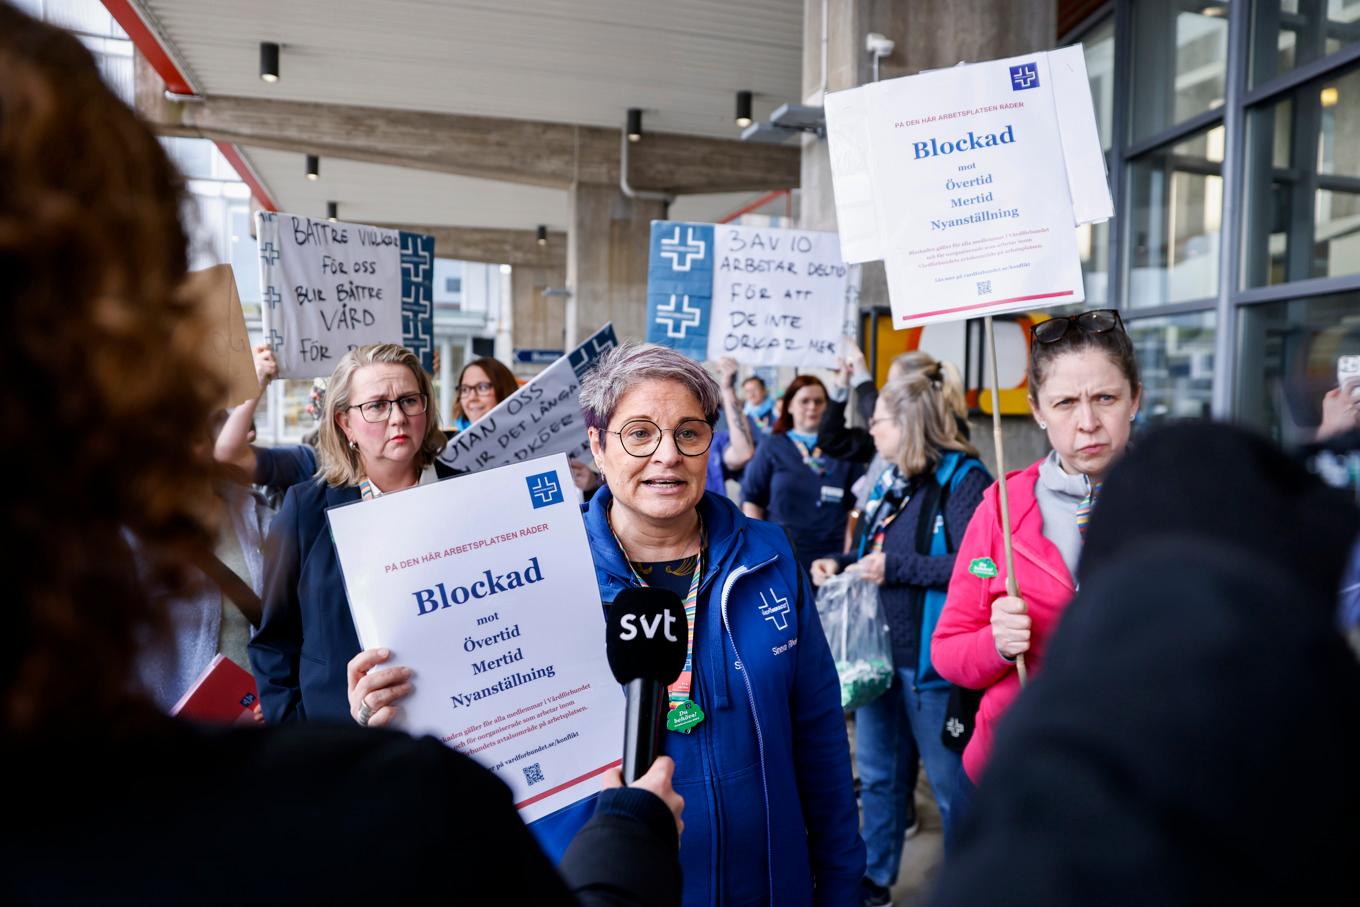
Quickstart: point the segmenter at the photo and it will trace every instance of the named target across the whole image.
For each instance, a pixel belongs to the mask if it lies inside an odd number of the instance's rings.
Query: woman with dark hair
[[[508,367],[493,357],[481,357],[466,365],[459,376],[453,412],[454,420],[453,434],[464,430],[513,394],[519,387],[518,381]],[[597,473],[587,465],[573,458],[570,463],[573,480],[579,490],[589,496],[602,482]]]
[[[481,357],[465,365],[460,374],[456,388],[456,397],[453,408],[454,431],[463,431],[515,392],[520,385],[509,368],[493,357]]]
[[[0,3],[0,292],[11,340],[0,362],[0,404],[24,431],[5,451],[18,480],[7,489],[6,624],[0,673],[0,748],[12,777],[0,845],[0,895],[6,903],[268,903],[296,890],[328,905],[426,899],[458,879],[457,897],[469,903],[673,903],[678,899],[677,802],[663,770],[642,789],[608,790],[558,876],[514,811],[507,788],[471,761],[433,740],[351,728],[204,728],[160,714],[133,682],[138,652],[168,632],[167,600],[186,600],[202,589],[217,526],[207,428],[226,385],[202,366],[213,328],[178,291],[186,273],[183,182],[156,138],[104,84],[91,54],[76,38]],[[282,845],[243,863],[242,855],[264,833]]]
[[[758,446],[742,480],[743,513],[758,520],[767,518],[784,528],[793,540],[799,563],[807,570],[815,559],[837,555],[843,550],[847,517],[855,502],[851,487],[862,471],[862,466],[826,455],[817,444],[817,431],[828,400],[825,386],[813,375],[799,375],[786,387],[782,398],[787,402],[769,437]]]
[[[868,858],[865,880],[865,904],[890,904],[890,888],[896,881],[914,793],[918,761],[925,765],[947,838],[951,829],[953,795],[957,787],[961,756],[942,742],[951,686],[936,670],[931,659],[931,637],[945,599],[957,548],[991,478],[970,442],[957,437],[943,382],[920,372],[888,383],[878,396],[870,428],[880,454],[889,464],[872,491],[851,553],[813,562],[811,575],[818,586],[843,569],[879,585],[880,613],[890,628],[894,679],[888,691],[856,711],[856,755],[862,787],[861,801]]]
[[[1097,310],[1045,320],[1034,328],[1028,370],[1029,402],[1035,421],[1046,432],[1053,451],[1043,459],[1006,477],[1019,598],[1007,595],[1004,547],[996,485],[987,491],[960,546],[945,606],[933,638],[933,660],[940,674],[955,684],[983,692],[974,731],[962,758],[968,781],[976,782],[985,768],[996,724],[1021,690],[1015,662],[1023,654],[1030,674],[1041,671],[1048,641],[1075,589],[1076,571],[1086,528],[1104,478],[1126,448],[1139,407],[1141,390],[1133,347],[1116,310]]]

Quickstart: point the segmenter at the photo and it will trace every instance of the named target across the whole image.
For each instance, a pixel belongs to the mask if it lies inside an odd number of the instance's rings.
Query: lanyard
[[[674,709],[689,701],[693,685],[693,675],[692,662],[694,643],[697,606],[697,597],[702,578],[705,537],[702,519],[700,519],[699,530],[699,551],[697,555],[695,571],[683,603],[686,615],[687,631],[687,651],[683,670],[675,682],[669,686],[669,708]],[[611,519],[609,525],[617,545],[624,556],[634,579],[640,587],[644,587],[648,585],[637,572],[622,543],[613,529]]]
[[[801,454],[803,462],[819,476],[827,472],[828,468],[823,459],[819,445],[811,450],[803,442],[791,437],[789,439],[795,446]]]

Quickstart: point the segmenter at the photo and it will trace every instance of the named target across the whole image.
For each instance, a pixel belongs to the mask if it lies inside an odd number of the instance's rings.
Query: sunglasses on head
[[[1035,325],[1031,333],[1035,341],[1047,344],[1059,341],[1074,327],[1088,334],[1099,334],[1106,333],[1117,328],[1122,332],[1124,328],[1119,312],[1113,309],[1101,309],[1088,311],[1073,315],[1055,317]]]

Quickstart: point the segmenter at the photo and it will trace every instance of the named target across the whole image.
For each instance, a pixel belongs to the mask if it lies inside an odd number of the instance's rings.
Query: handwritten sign
[[[605,352],[618,344],[612,325],[607,324],[575,350],[559,359],[481,418],[453,437],[440,455],[440,459],[454,469],[475,472],[559,453],[588,464],[593,462],[578,398],[581,378]]]
[[[844,326],[849,271],[841,259],[836,234],[784,229],[653,221],[649,280],[648,341],[673,347],[697,359],[714,359],[729,355],[750,366],[834,367]]]
[[[455,478],[327,511],[355,627],[362,647],[389,647],[394,662],[415,669],[415,691],[402,705],[402,726],[414,735],[431,734],[492,770],[509,786],[523,821],[531,822],[598,792],[600,775],[619,762],[624,700],[607,664],[602,613],[589,546],[574,494],[568,460],[561,456],[509,466],[472,477]]]
[[[352,348],[376,342],[402,342],[402,267],[399,231],[259,211],[257,220],[265,333],[278,361],[281,378],[309,378],[329,376],[340,358]]]
[[[242,307],[231,265],[223,264],[189,273],[182,287],[182,295],[198,304],[210,325],[209,344],[202,352],[208,366],[227,382],[226,396],[221,402],[224,407],[233,407],[258,396],[260,391],[254,365]]]
[[[826,105],[839,217],[848,240],[842,250],[857,261],[880,256],[885,262],[895,328],[1082,301],[1084,296],[1075,232],[1076,224],[1106,219],[1113,214],[1080,46],[1057,51],[951,68],[871,84],[828,96]]]

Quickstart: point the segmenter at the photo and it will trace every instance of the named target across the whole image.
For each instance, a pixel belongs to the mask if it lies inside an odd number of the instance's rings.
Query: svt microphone
[[[687,621],[681,601],[674,592],[656,587],[630,588],[621,591],[610,608],[606,631],[606,647],[609,664],[616,681],[625,686],[626,700],[624,747],[622,769],[625,783],[631,783],[646,772],[658,756],[664,754],[664,738],[667,709],[667,687],[675,681],[683,670],[687,649]]]

